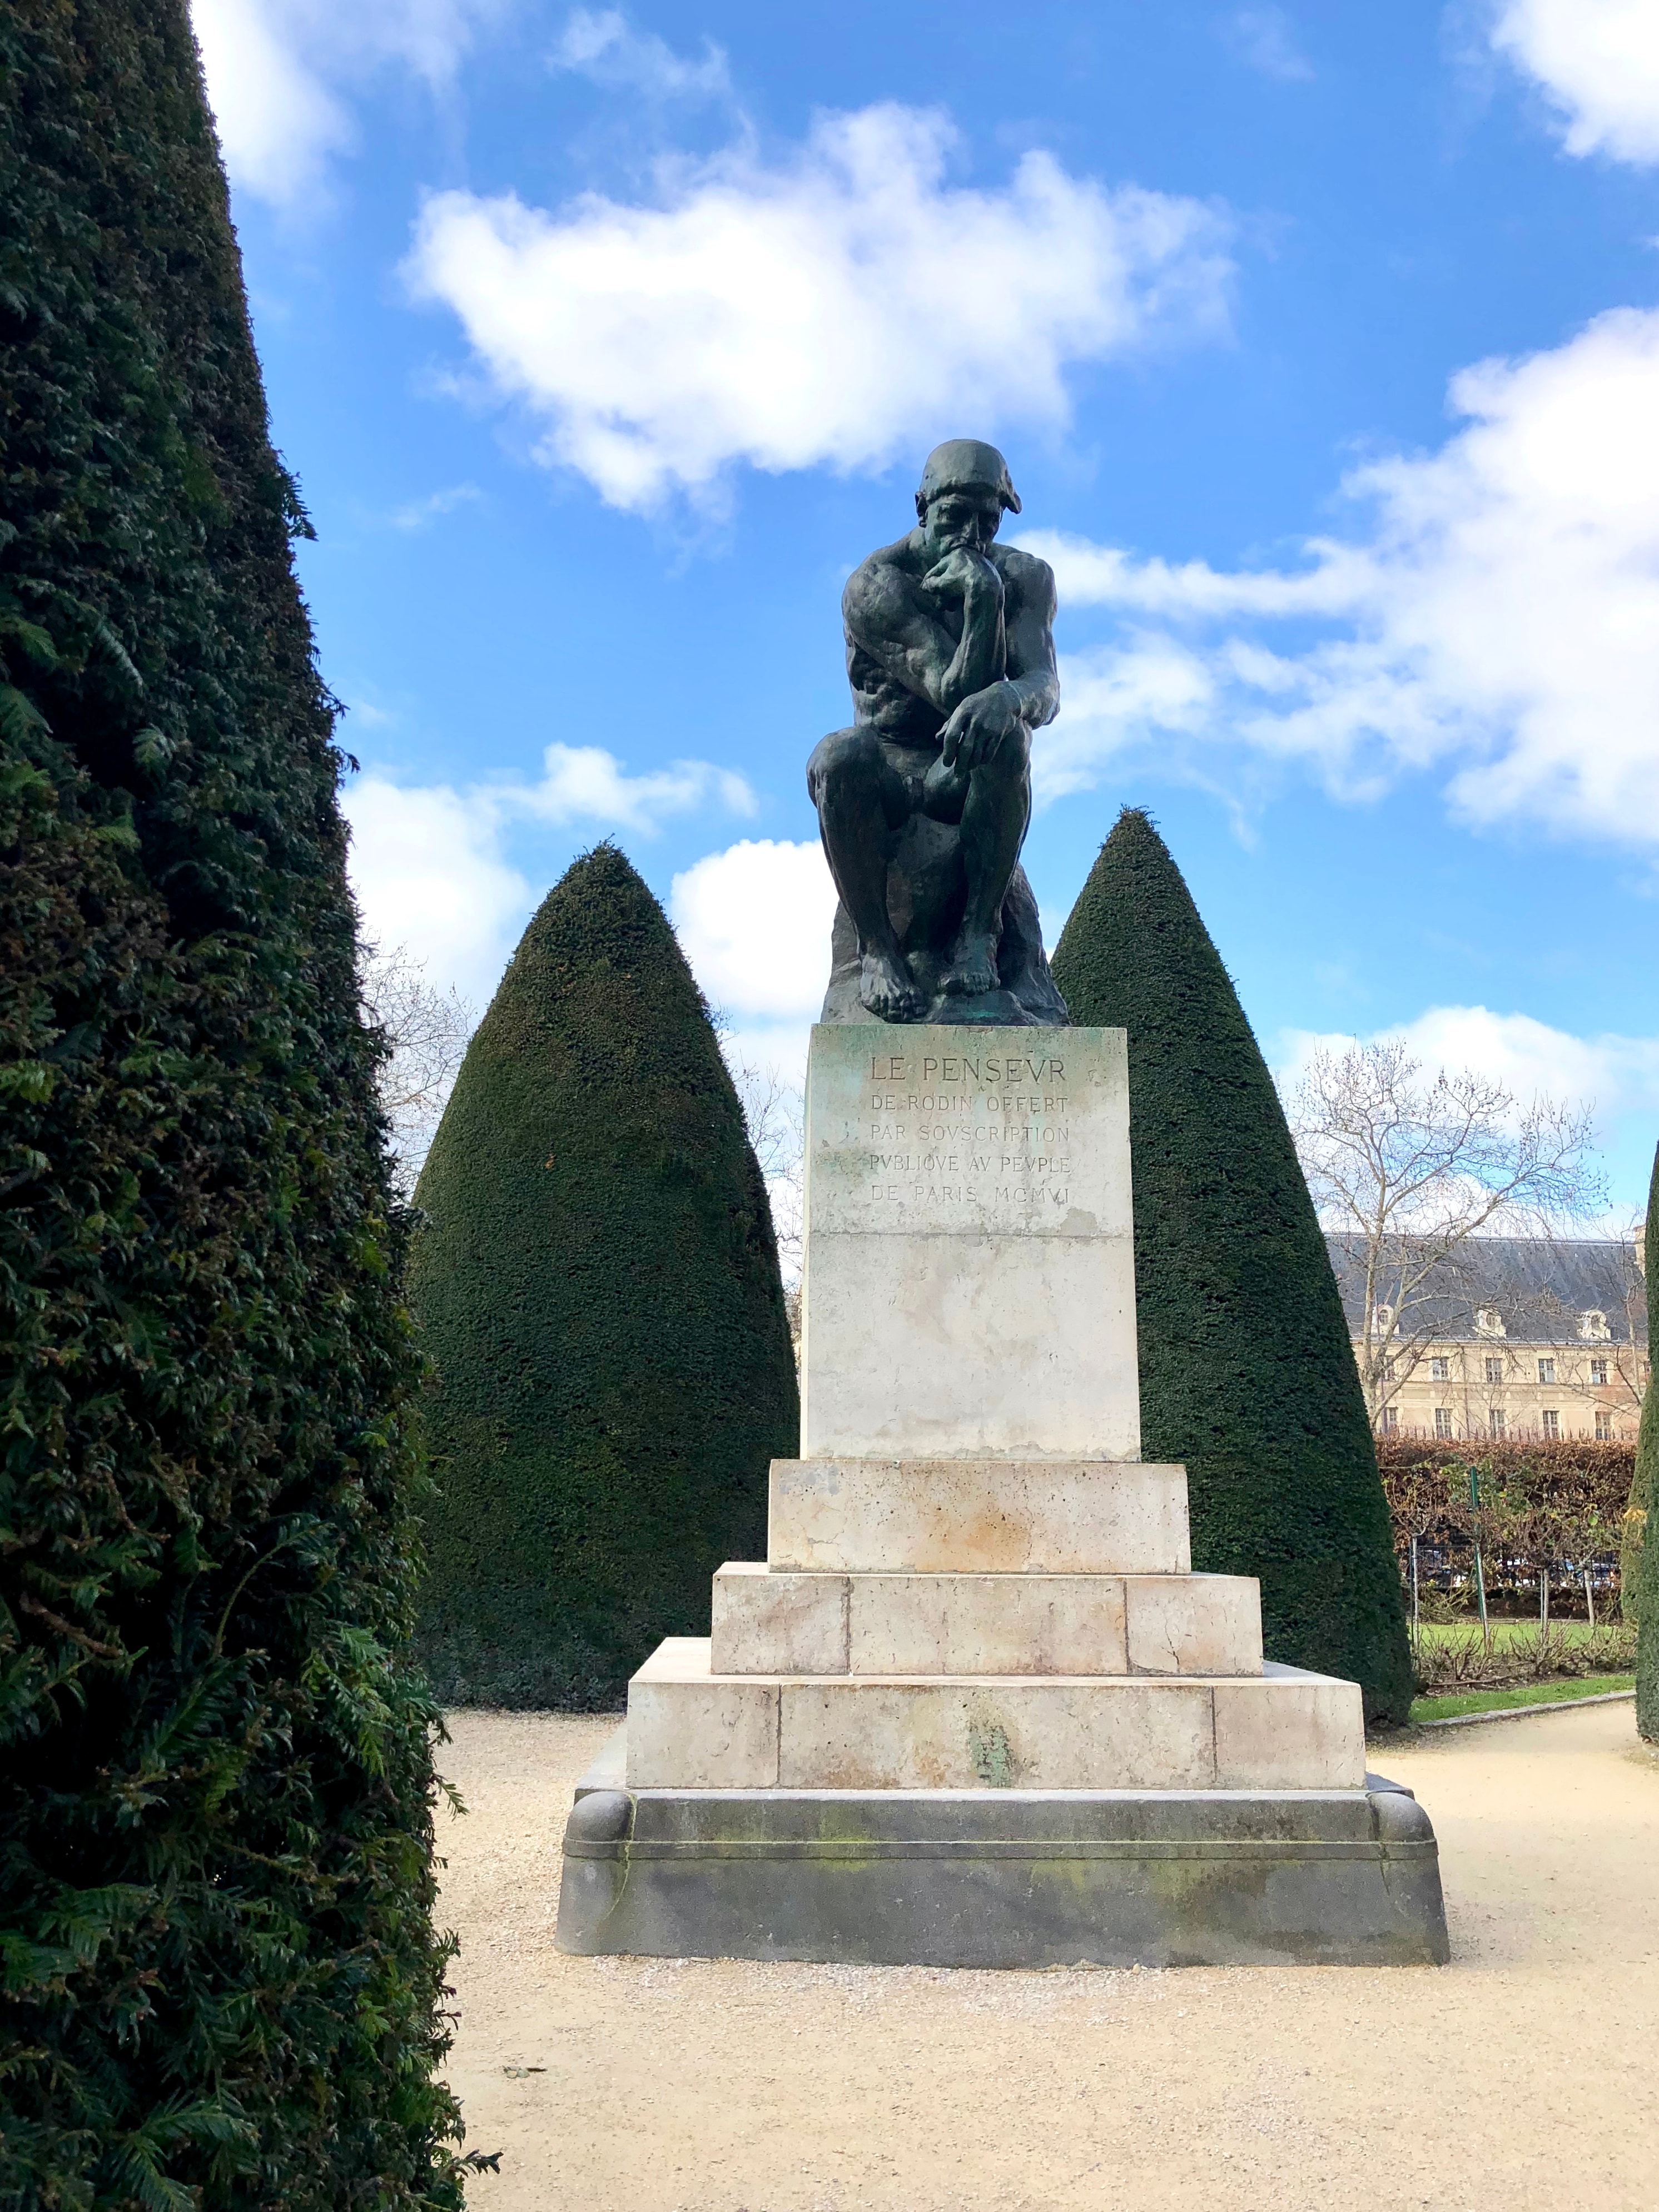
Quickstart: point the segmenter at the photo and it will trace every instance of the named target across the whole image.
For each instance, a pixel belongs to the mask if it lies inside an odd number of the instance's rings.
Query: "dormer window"
[[[1491,1338],[1504,1338],[1506,1334],[1506,1328],[1501,1312],[1494,1308],[1488,1307],[1477,1310],[1475,1316],[1475,1327],[1478,1336]]]
[[[1373,1329],[1376,1335],[1385,1339],[1394,1333],[1395,1310],[1391,1304],[1377,1304],[1373,1310]]]
[[[1587,1310],[1579,1315],[1579,1336],[1583,1340],[1604,1342],[1611,1340],[1611,1332],[1605,1312],[1600,1310]]]

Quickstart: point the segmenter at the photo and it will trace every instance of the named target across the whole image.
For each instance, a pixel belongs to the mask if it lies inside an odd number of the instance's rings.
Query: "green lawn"
[[[1412,1723],[1516,1706],[1572,1702],[1589,1697],[1634,1688],[1632,1674],[1607,1674],[1534,1682],[1498,1690],[1476,1690],[1414,1698],[1409,1717]]]
[[[1480,1620],[1474,1614],[1454,1624],[1424,1622],[1419,1632],[1424,1644],[1458,1643],[1480,1634]],[[1489,1622],[1493,1649],[1500,1649],[1518,1640],[1536,1638],[1539,1625],[1535,1615],[1530,1619],[1493,1619]],[[1609,1624],[1600,1621],[1594,1631],[1587,1621],[1552,1618],[1551,1636],[1567,1644],[1581,1644],[1606,1631]]]

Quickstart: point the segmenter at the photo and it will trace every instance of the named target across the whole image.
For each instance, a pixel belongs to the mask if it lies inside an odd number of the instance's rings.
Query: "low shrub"
[[[1633,1626],[1617,1622],[1589,1632],[1577,1628],[1567,1632],[1553,1626],[1545,1634],[1532,1627],[1489,1638],[1477,1626],[1460,1626],[1450,1634],[1417,1638],[1414,1647],[1418,1689],[1423,1694],[1466,1688],[1504,1688],[1529,1682],[1631,1671],[1636,1662],[1637,1634]]]

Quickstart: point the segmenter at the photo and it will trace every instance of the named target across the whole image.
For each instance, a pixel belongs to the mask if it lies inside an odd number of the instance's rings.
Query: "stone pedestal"
[[[802,1336],[803,1458],[979,1457],[1136,1461],[1139,1446],[1126,1051],[1121,1030],[821,1025],[813,1031],[806,1105],[806,1214]]]
[[[815,1030],[809,1075],[802,1458],[773,1464],[767,1562],[727,1565],[714,1577],[711,1638],[666,1641],[633,1680],[623,1741],[580,1790],[568,1837],[557,1940],[565,1949],[995,1965],[1443,1960],[1447,1948],[1432,1829],[1407,1796],[1367,1775],[1358,1686],[1263,1662],[1258,1587],[1250,1578],[1191,1573],[1184,1468],[1139,1462],[1127,1069],[1122,1031],[834,1026]]]

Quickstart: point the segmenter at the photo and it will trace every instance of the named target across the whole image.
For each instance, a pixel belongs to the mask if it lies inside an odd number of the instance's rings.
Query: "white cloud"
[[[1093,787],[1108,764],[1144,744],[1166,741],[1172,733],[1203,736],[1213,718],[1219,687],[1201,657],[1174,639],[1152,632],[1111,651],[1061,655],[1060,671],[1063,713],[1060,721],[1037,734],[1033,751],[1033,786],[1038,805],[1045,805],[1073,791]]]
[[[539,457],[581,472],[612,505],[643,510],[677,492],[718,499],[720,478],[735,463],[768,470],[879,467],[907,444],[1015,420],[1058,426],[1068,420],[1067,370],[1169,336],[1221,327],[1230,275],[1223,219],[1199,202],[1073,177],[1048,153],[1026,154],[1005,188],[975,191],[945,181],[957,134],[944,115],[890,104],[817,118],[805,145],[772,166],[746,145],[662,167],[655,204],[628,204],[590,193],[554,212],[457,191],[434,195],[421,215],[405,272],[415,296],[451,307],[497,390],[548,421]]]
[[[506,783],[481,789],[479,802],[550,824],[590,817],[651,836],[658,833],[664,817],[692,811],[713,802],[740,815],[753,815],[758,802],[743,775],[696,759],[675,762],[662,770],[629,776],[614,756],[599,746],[573,747],[556,743],[544,749],[543,777],[534,785]]]
[[[1358,1042],[1399,1039],[1428,1073],[1473,1070],[1509,1089],[1521,1110],[1541,1097],[1592,1114],[1597,1142],[1611,1155],[1615,1188],[1623,1198],[1599,1224],[1584,1224],[1590,1233],[1620,1234],[1644,1197],[1655,1119],[1659,1116],[1659,1039],[1605,1032],[1583,1037],[1523,1014],[1499,1012],[1479,1005],[1431,1006],[1412,1020],[1377,1032],[1375,1038],[1288,1029],[1279,1034],[1273,1056],[1275,1075],[1286,1093],[1294,1088],[1317,1049],[1340,1054]]]
[[[507,836],[526,824],[556,827],[584,823],[653,836],[667,817],[714,805],[743,815],[754,811],[754,795],[743,777],[699,761],[678,762],[662,770],[630,776],[614,757],[599,747],[547,746],[542,776],[533,783],[502,780],[458,790],[449,786],[402,786],[372,770],[346,782],[342,802],[352,831],[349,868],[368,937],[389,950],[402,945],[427,964],[429,980],[444,990],[453,985],[479,1009],[486,1003],[537,896],[527,877],[507,856]]]
[[[1494,46],[1539,85],[1560,119],[1565,149],[1577,156],[1599,153],[1642,166],[1659,161],[1659,11],[1650,0],[1503,0],[1491,32]]]
[[[491,809],[447,786],[403,787],[375,774],[365,774],[344,786],[342,802],[352,830],[349,870],[369,939],[389,951],[404,945],[441,989],[453,986],[480,1011],[493,993],[504,961],[534,902],[531,884],[501,854],[500,823]]]
[[[1198,561],[1173,564],[1156,557],[1144,559],[1068,532],[1028,530],[1019,533],[1017,542],[1038,553],[1054,566],[1063,597],[1071,604],[1115,606],[1138,613],[1185,618],[1194,617],[1322,615],[1352,611],[1362,596],[1362,580],[1341,548],[1324,542],[1316,544],[1317,564],[1302,572],[1222,572]]]
[[[1134,743],[1152,742],[1189,768],[1240,744],[1261,760],[1308,766],[1341,797],[1368,797],[1410,770],[1440,769],[1455,812],[1474,823],[1528,818],[1557,831],[1632,844],[1659,842],[1659,314],[1622,309],[1601,316],[1565,346],[1520,360],[1481,362],[1453,380],[1450,404],[1467,422],[1437,453],[1375,461],[1352,472],[1343,489],[1366,519],[1347,539],[1311,540],[1296,568],[1226,574],[1203,565],[1149,562],[1053,532],[1022,536],[1056,566],[1063,607],[1091,605],[1121,611],[1128,635],[1074,662],[1075,696],[1041,744],[1038,777],[1048,795],[1097,780],[1106,761]],[[1274,642],[1262,630],[1275,622],[1293,626]]]
[[[303,57],[266,0],[193,0],[192,15],[207,85],[228,170],[235,185],[276,205],[290,204],[314,190],[331,155],[349,147],[354,132],[349,114]]]
[[[378,70],[390,65],[412,73],[436,92],[447,87],[479,27],[498,18],[510,0],[191,0],[208,90],[228,171],[236,185],[275,205],[289,208],[314,196],[324,185],[330,160],[354,147],[356,130],[345,94],[359,88]]]
[[[769,1100],[757,1140],[765,1165],[787,1278],[799,1264],[799,1093],[804,1085],[810,1033],[828,981],[836,893],[818,842],[746,840],[706,856],[674,877],[668,906],[677,933],[706,999],[727,1026],[721,1042],[752,1119],[757,1101]]]
[[[438,491],[410,502],[393,512],[389,519],[392,527],[410,533],[426,528],[430,523],[465,506],[481,502],[483,494],[475,483],[464,483]]]
[[[1659,1040],[1609,1033],[1582,1037],[1523,1014],[1498,1012],[1477,1005],[1431,1007],[1412,1020],[1377,1034],[1402,1041],[1413,1058],[1431,1072],[1471,1068],[1504,1085],[1522,1106],[1536,1097],[1550,1097],[1589,1110],[1602,1122],[1632,1112],[1659,1112]],[[1304,1072],[1316,1050],[1342,1052],[1358,1041],[1354,1036],[1289,1030],[1282,1033],[1275,1056],[1282,1080],[1293,1081]]]
[[[1284,9],[1277,6],[1240,9],[1224,21],[1222,30],[1230,45],[1248,64],[1270,78],[1285,82],[1310,81],[1316,72],[1297,45],[1293,27]]]
[[[622,10],[577,9],[571,14],[550,58],[556,69],[580,73],[599,85],[629,90],[655,100],[730,97],[732,88],[725,51],[706,40],[702,59],[691,62],[677,54],[658,34],[635,30]]]
[[[709,1002],[734,1021],[810,1018],[820,1006],[829,977],[830,932],[836,896],[819,843],[746,840],[701,860],[672,879],[670,914],[694,972]]]

